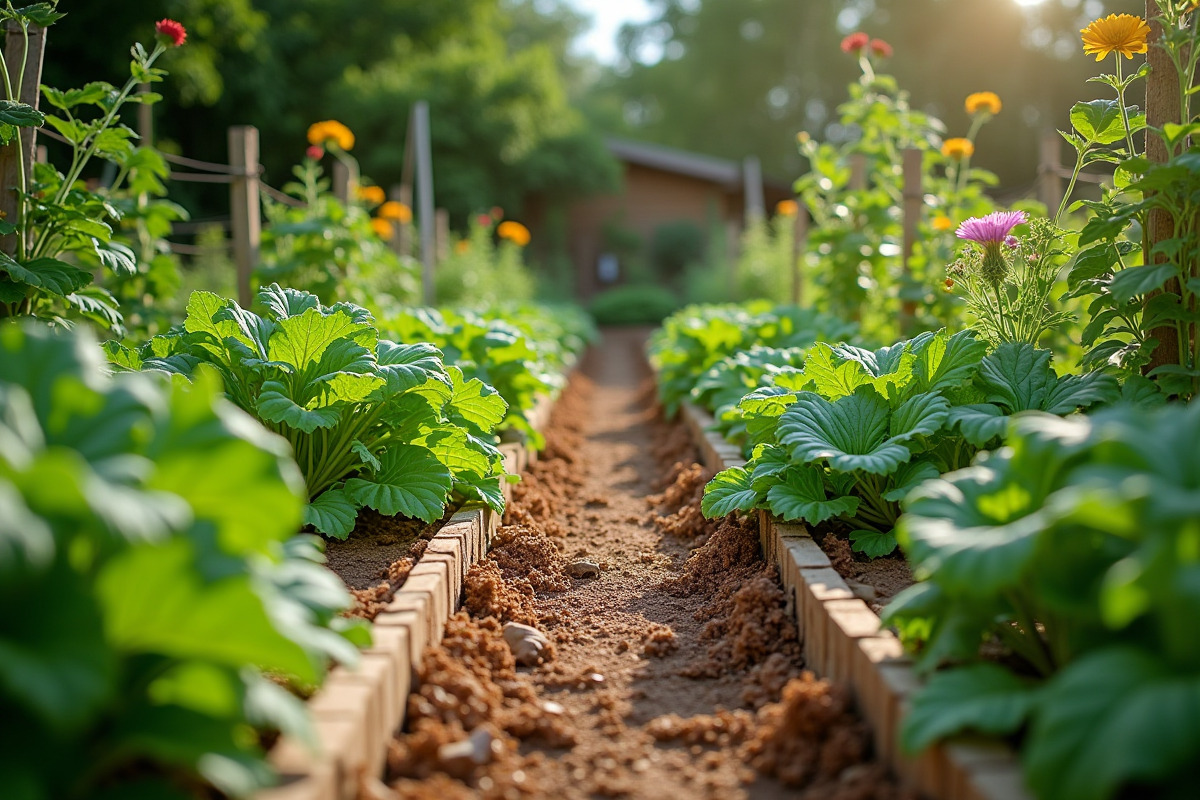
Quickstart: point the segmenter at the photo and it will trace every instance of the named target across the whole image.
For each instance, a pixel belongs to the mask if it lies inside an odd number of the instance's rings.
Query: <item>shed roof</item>
[[[616,157],[629,163],[684,175],[722,185],[731,189],[740,188],[743,174],[741,164],[731,160],[676,149],[660,145],[609,137],[605,140],[608,150]]]

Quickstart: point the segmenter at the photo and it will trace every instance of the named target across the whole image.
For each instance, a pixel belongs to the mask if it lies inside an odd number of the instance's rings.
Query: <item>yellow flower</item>
[[[1142,18],[1127,14],[1111,14],[1107,17],[1096,20],[1080,31],[1085,53],[1095,55],[1098,62],[1114,52],[1131,59],[1134,53],[1145,53],[1148,48],[1147,40],[1150,34],[1150,28]]]
[[[951,230],[955,227],[953,220],[944,215],[940,215],[933,218],[931,225],[934,231],[941,232],[945,232]]]
[[[326,120],[311,124],[307,132],[307,139],[311,145],[323,145],[330,141],[345,152],[352,149],[355,143],[355,137],[348,127],[335,120]]]
[[[379,217],[387,220],[391,220],[403,224],[409,224],[412,220],[412,211],[410,207],[397,201],[389,201],[384,203],[377,211]]]
[[[357,192],[359,199],[371,205],[378,205],[384,202],[386,198],[385,192],[381,187],[375,186],[360,186]]]
[[[776,213],[781,216],[790,217],[796,216],[799,212],[799,205],[796,200],[786,199],[778,202],[775,207]]]
[[[988,91],[971,93],[966,99],[965,104],[966,111],[969,115],[973,115],[983,112],[992,115],[996,115],[1001,111],[1002,105],[1001,101],[996,93]]]
[[[379,217],[375,217],[370,220],[374,232],[381,238],[385,240],[389,240],[393,237],[395,232],[394,227],[388,220]]]
[[[527,246],[531,238],[530,232],[525,226],[518,222],[509,220],[500,223],[496,230],[497,235],[501,238],[506,239],[521,247]]]
[[[470,250],[470,245],[469,241],[464,239],[465,240],[460,240],[455,243],[455,252],[460,255],[465,254]]]
[[[944,156],[957,160],[965,159],[972,156],[974,152],[974,146],[972,142],[965,138],[952,138],[946,140],[942,146],[941,151]]]
[[[798,144],[802,145],[808,143],[811,139],[811,135],[806,131],[801,130],[797,133],[795,138]]]

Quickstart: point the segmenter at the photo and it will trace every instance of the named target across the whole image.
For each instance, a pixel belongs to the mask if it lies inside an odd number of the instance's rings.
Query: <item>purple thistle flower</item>
[[[970,218],[961,223],[956,231],[956,236],[961,239],[973,241],[985,245],[996,245],[1003,243],[1015,226],[1027,222],[1027,217],[1024,211],[1010,211],[1006,212],[994,212],[983,217]]]

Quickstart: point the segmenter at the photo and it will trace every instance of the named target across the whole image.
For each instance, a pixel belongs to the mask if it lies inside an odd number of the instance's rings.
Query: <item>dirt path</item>
[[[865,762],[867,731],[849,712],[845,695],[801,673],[798,642],[773,571],[759,560],[756,532],[745,523],[701,521],[696,503],[705,478],[681,429],[656,418],[642,351],[645,332],[616,329],[586,358],[581,379],[564,394],[552,424],[546,456],[525,478],[492,554],[468,579],[466,610],[451,621],[445,642],[426,656],[420,691],[410,702],[410,733],[393,743],[389,756],[391,792],[376,787],[374,796],[406,797],[685,798],[890,798],[898,796],[879,767]],[[542,630],[552,643],[542,664],[517,668],[499,630],[502,622],[528,623]],[[599,578],[570,577],[572,564],[585,560],[600,566]]]

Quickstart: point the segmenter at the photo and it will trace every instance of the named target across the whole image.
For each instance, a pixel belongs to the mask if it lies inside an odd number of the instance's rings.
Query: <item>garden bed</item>
[[[935,746],[914,757],[902,753],[897,742],[897,731],[910,697],[922,684],[894,633],[882,627],[877,612],[852,590],[804,524],[782,523],[761,510],[758,515],[761,546],[767,559],[776,563],[794,606],[806,667],[831,681],[844,682],[851,688],[859,709],[872,726],[876,751],[906,782],[936,800],[1015,800],[1029,798],[1015,754],[1000,742],[962,740]],[[710,429],[714,420],[706,411],[685,403],[680,413],[699,450],[704,464],[713,472],[745,463],[738,448]]]

